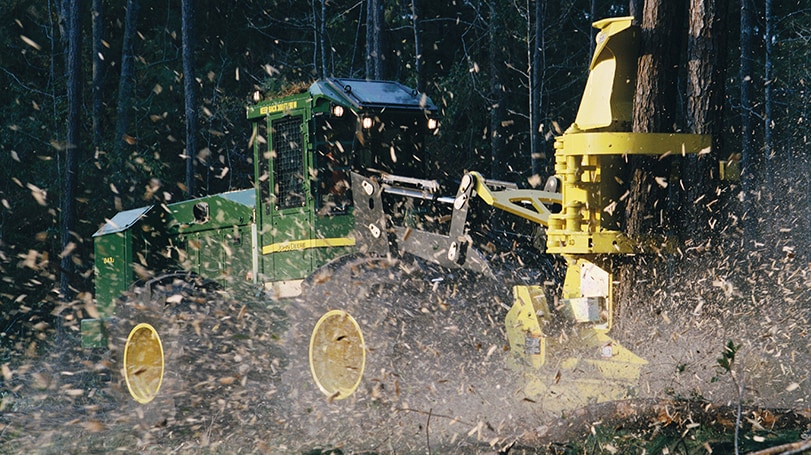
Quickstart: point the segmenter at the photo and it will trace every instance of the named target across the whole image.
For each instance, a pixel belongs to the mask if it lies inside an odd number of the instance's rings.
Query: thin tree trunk
[[[125,155],[125,150],[128,140],[129,114],[132,107],[131,101],[134,93],[134,43],[137,32],[137,24],[140,7],[139,0],[127,0],[127,4],[122,49],[120,77],[119,81],[114,144],[115,155],[120,158]]]
[[[312,16],[312,40],[313,45],[312,50],[312,62],[313,70],[312,70],[314,74],[321,74],[321,71],[319,71],[318,56],[320,47],[319,44],[319,36],[318,15],[316,12],[316,0],[311,0],[310,5]]]
[[[384,24],[382,4],[380,0],[367,0],[366,41],[366,78],[379,80],[385,78],[384,65],[384,57],[383,28]]]
[[[418,0],[411,0],[412,20],[412,24],[414,36],[415,56],[415,65],[416,87],[418,91],[423,92],[424,90],[422,72],[422,65],[421,61],[422,57],[422,48],[420,26],[420,11],[418,5]]]
[[[589,52],[588,54],[589,60],[594,53],[596,44],[596,36],[597,30],[593,27],[589,27]],[[590,5],[590,11],[589,15],[592,21],[596,21],[598,19],[596,16],[596,0],[591,0]],[[587,61],[590,63],[590,60]]]
[[[380,80],[385,78],[384,69],[384,41],[383,30],[384,26],[383,9],[382,0],[372,0],[373,8],[373,14],[372,18],[373,22],[373,60],[374,78]]]
[[[60,291],[63,298],[67,300],[71,299],[73,295],[73,290],[70,285],[75,268],[74,259],[74,250],[78,239],[75,234],[76,220],[76,190],[78,182],[80,147],[81,68],[81,20],[80,16],[81,8],[81,0],[68,0],[66,9],[67,19],[66,31],[68,36],[67,45],[67,60],[66,65],[68,110],[67,121],[67,139],[66,146],[65,175],[63,182],[61,208],[61,243],[62,247],[61,262]]]
[[[366,34],[365,76],[367,80],[374,78],[374,63],[373,61],[375,57],[374,52],[374,18],[375,0],[367,0]]]
[[[543,76],[545,68],[544,35],[546,0],[534,0],[534,43],[531,56],[530,79],[531,77],[530,94],[530,140],[531,172],[534,177],[541,174],[545,157],[542,150],[542,142],[541,121],[543,109]]]
[[[504,138],[502,127],[505,109],[504,104],[504,93],[502,84],[501,67],[500,61],[503,54],[499,46],[500,36],[499,18],[495,6],[491,3],[489,7],[489,42],[490,100],[490,137],[491,159],[491,174],[493,178],[501,178],[504,173],[503,152]]]
[[[757,240],[757,222],[756,209],[753,202],[760,173],[760,160],[755,139],[754,117],[755,63],[755,36],[752,0],[741,0],[740,19],[740,90],[740,98],[741,120],[742,185],[744,194],[744,229],[749,240]]]
[[[92,120],[93,142],[94,149],[99,152],[103,147],[103,132],[102,119],[104,118],[103,103],[104,62],[103,57],[104,49],[103,45],[104,33],[104,5],[103,0],[93,0],[92,10],[92,40],[93,44],[92,85]]]
[[[197,147],[198,119],[197,110],[196,81],[194,75],[194,57],[195,39],[193,25],[193,0],[182,0],[182,51],[186,130],[186,188],[188,197],[195,197],[198,193],[196,186],[197,174]]]
[[[773,64],[772,58],[773,52],[774,20],[772,6],[772,0],[765,0],[765,13],[766,35],[765,44],[764,87],[764,184],[768,187],[772,187],[772,181],[774,156],[773,135],[773,82],[772,78]]]
[[[322,71],[321,72],[322,78],[326,78],[328,74],[327,65],[327,59],[326,57],[328,53],[326,43],[326,0],[321,0],[320,36],[321,60]]]

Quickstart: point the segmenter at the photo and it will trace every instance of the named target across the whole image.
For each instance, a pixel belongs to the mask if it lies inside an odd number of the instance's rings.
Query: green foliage
[[[717,359],[718,366],[720,366],[724,373],[730,373],[733,368],[735,360],[735,356],[740,345],[735,345],[732,340],[729,340],[725,347],[721,357]]]
[[[693,424],[688,428],[673,424],[663,426],[658,424],[644,427],[635,425],[626,426],[624,422],[613,422],[594,426],[592,431],[581,441],[573,440],[564,445],[551,445],[547,453],[562,454],[601,453],[636,454],[654,454],[669,453],[674,454],[711,453],[733,453],[734,435],[731,430],[717,424]],[[741,440],[740,449],[746,453],[800,440],[800,432],[795,428],[785,428],[780,430],[749,435]]]

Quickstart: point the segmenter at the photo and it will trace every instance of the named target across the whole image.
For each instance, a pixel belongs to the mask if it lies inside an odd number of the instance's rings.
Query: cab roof
[[[289,109],[289,105],[301,102],[303,98],[308,97],[312,99],[325,98],[337,104],[343,105],[356,112],[368,110],[392,109],[410,111],[420,111],[432,114],[437,111],[437,107],[428,96],[395,81],[373,81],[360,79],[342,78],[327,78],[313,83],[307,92],[271,99],[247,107],[247,118],[258,118],[269,112],[276,112]]]
[[[322,95],[335,99],[341,99],[354,108],[360,110],[371,108],[386,108],[415,109],[431,111],[437,111],[436,107],[428,96],[397,82],[391,81],[372,81],[360,79],[330,78],[313,83],[309,91],[313,96]]]

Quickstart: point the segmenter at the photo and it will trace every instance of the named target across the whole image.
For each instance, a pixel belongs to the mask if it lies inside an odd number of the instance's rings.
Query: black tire
[[[288,305],[289,326],[285,336],[285,350],[289,362],[284,374],[279,406],[287,426],[289,450],[304,451],[327,446],[361,451],[406,452],[433,450],[461,450],[479,445],[478,436],[499,437],[493,426],[510,417],[513,375],[507,369],[504,361],[503,306],[509,296],[497,283],[479,276],[462,276],[457,272],[424,265],[411,258],[396,261],[362,256],[351,256],[322,269],[306,282],[302,296]],[[308,362],[309,343],[313,328],[323,314],[331,310],[343,310],[354,318],[363,333],[366,352],[366,364],[359,388],[348,398],[327,396],[315,385]]]
[[[267,418],[266,394],[267,386],[277,379],[273,364],[279,350],[272,341],[270,327],[273,319],[263,305],[233,298],[223,291],[188,280],[174,279],[153,288],[150,298],[144,299],[138,290],[127,294],[120,300],[115,318],[110,326],[110,348],[115,365],[112,386],[120,404],[121,419],[136,423],[139,428],[153,432],[162,427],[166,433],[202,434],[207,440],[238,434],[246,422]],[[164,371],[163,380],[154,399],[144,403],[137,402],[129,391],[123,369],[124,351],[128,337],[134,328],[147,323],[159,334],[164,354]]]

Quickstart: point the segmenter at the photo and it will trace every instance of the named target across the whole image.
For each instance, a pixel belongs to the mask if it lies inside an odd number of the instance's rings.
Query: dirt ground
[[[117,371],[115,349],[82,350],[75,327],[69,324],[57,342],[53,328],[42,325],[39,339],[16,343],[3,354],[0,414],[0,453],[331,453],[643,453],[644,443],[622,446],[625,439],[649,440],[672,429],[685,448],[682,452],[671,443],[670,453],[708,453],[722,434],[714,453],[727,453],[738,404],[742,404],[741,437],[757,448],[777,444],[776,434],[799,440],[811,421],[808,379],[811,363],[808,334],[809,266],[785,261],[767,269],[705,257],[685,258],[677,263],[664,259],[651,262],[651,279],[639,280],[638,303],[622,308],[612,337],[648,361],[635,388],[623,400],[549,412],[543,401],[555,398],[528,396],[523,375],[507,367],[503,319],[512,297],[497,283],[407,264],[355,263],[343,265],[310,282],[304,296],[293,303],[262,295],[234,299],[214,291],[163,317],[161,333],[173,338],[170,371],[159,398],[145,407],[130,400]],[[329,400],[314,387],[306,364],[308,327],[326,308],[346,307],[369,332],[367,373],[356,394],[345,400]],[[737,349],[729,370],[718,365],[730,340]],[[566,382],[559,370],[552,380]],[[687,450],[691,437],[698,449]]]

